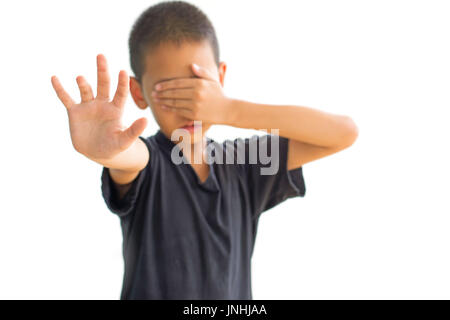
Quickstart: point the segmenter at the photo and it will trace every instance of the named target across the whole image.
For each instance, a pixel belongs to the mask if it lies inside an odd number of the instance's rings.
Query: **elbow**
[[[359,134],[359,129],[353,119],[347,116],[344,116],[343,127],[343,131],[339,144],[340,148],[343,149],[347,148],[354,144]]]

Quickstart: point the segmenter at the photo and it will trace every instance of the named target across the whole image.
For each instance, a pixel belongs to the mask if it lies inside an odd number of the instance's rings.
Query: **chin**
[[[203,134],[201,128],[197,129],[200,131],[196,132],[195,133],[192,129],[190,130],[185,128],[179,127],[173,129],[172,133],[177,132],[176,136],[179,137],[179,142],[181,142],[184,138],[185,136],[188,140],[188,143],[193,144],[199,141],[203,138]]]

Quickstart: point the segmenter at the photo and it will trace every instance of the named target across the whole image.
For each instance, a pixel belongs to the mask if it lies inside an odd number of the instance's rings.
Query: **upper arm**
[[[132,185],[133,181],[135,180],[139,173],[139,171],[134,172],[129,175],[128,174],[125,178],[123,175],[128,173],[119,172],[121,171],[114,169],[108,169],[111,177],[112,182],[113,180],[113,185],[117,195],[117,199],[120,200],[122,199],[124,195],[125,195]],[[127,183],[119,183],[116,181],[122,181],[125,180],[125,181],[129,180],[129,182]]]
[[[283,137],[270,134],[260,136],[256,135],[250,138],[240,139],[235,139],[236,142],[243,141],[245,147],[245,151],[242,160],[245,160],[242,166],[243,170],[243,180],[244,194],[248,195],[249,206],[251,209],[252,218],[257,219],[261,213],[268,210],[289,198],[296,197],[303,197],[306,192],[306,187],[303,175],[303,171],[301,167],[295,170],[287,171],[288,138]]]
[[[101,178],[102,183],[101,188],[103,197],[108,207],[112,212],[117,214],[122,217],[126,216],[134,210],[138,201],[139,195],[146,191],[141,190],[148,184],[148,180],[150,177],[150,145],[144,138],[139,137],[143,142],[144,147],[147,148],[147,153],[148,158],[143,157],[145,168],[131,172],[126,172],[105,167],[103,167]],[[153,154],[151,159],[153,160],[154,154]]]
[[[324,147],[310,144],[300,141],[289,139],[288,148],[288,170],[300,167],[306,163],[325,157],[338,152],[346,148],[347,147]]]
[[[300,167],[304,164],[330,155],[336,153],[349,147],[354,143],[358,136],[359,132],[358,128],[351,118],[345,117],[344,127],[345,127],[338,146],[325,147],[323,146],[315,145],[292,139],[289,139],[288,150],[288,169],[290,170],[294,168]]]

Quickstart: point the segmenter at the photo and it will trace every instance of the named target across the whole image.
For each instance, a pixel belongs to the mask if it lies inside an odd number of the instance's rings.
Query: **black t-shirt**
[[[148,147],[150,154],[149,163],[139,174],[121,201],[117,201],[117,196],[108,169],[103,167],[101,179],[102,194],[108,208],[120,218],[123,238],[124,273],[121,299],[252,299],[251,280],[251,259],[257,231],[257,226],[261,213],[289,198],[298,196],[303,197],[306,190],[301,166],[287,171],[288,138],[279,137],[279,157],[272,157],[273,163],[279,162],[278,173],[270,175],[261,174],[261,168],[270,167],[258,154],[257,164],[249,162],[249,141],[258,142],[260,147],[266,148],[268,156],[272,156],[270,151],[271,139],[269,134],[229,140],[219,143],[208,137],[207,144],[214,144],[216,152],[223,152],[224,158],[223,164],[211,163],[208,178],[202,183],[189,163],[174,164],[171,159],[171,150],[179,147],[159,130],[148,138],[139,137]],[[245,144],[245,159],[242,165],[242,153],[238,153],[238,144]],[[226,153],[234,155],[234,165],[226,161]],[[217,154],[213,152],[208,159]]]

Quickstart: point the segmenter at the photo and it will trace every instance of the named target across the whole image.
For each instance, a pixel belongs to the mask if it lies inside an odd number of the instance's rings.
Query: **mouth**
[[[185,124],[185,125],[180,128],[185,129],[189,131],[194,131],[195,126],[194,125],[194,121],[191,121]]]
[[[185,123],[183,127],[193,126],[194,125],[194,121],[190,121],[190,122]]]

